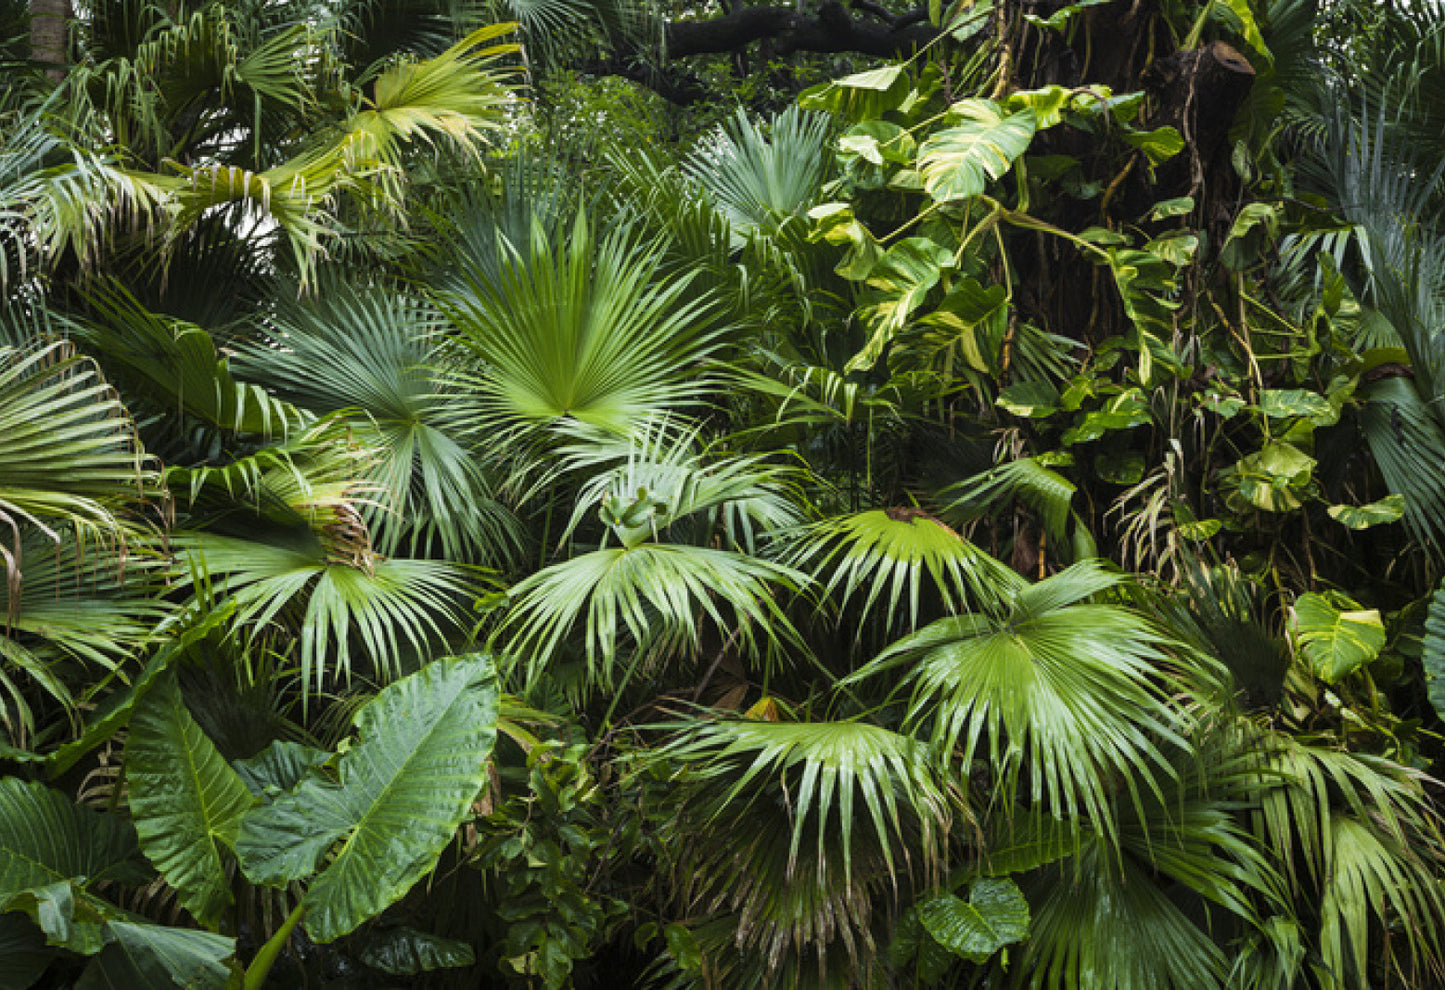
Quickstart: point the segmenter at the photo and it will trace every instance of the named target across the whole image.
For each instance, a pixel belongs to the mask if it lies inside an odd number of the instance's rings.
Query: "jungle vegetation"
[[[1344,988],[1445,986],[1445,585],[1445,29],[1435,0],[950,0],[671,7],[620,0],[0,0],[0,985],[7,987],[791,987]]]

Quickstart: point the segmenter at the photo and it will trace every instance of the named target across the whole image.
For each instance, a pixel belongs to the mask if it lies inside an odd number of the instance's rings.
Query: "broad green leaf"
[[[1181,522],[1176,527],[1180,536],[1186,539],[1197,541],[1208,540],[1218,533],[1222,525],[1220,520],[1213,518],[1199,520],[1192,520]]]
[[[1383,623],[1377,609],[1341,609],[1323,595],[1307,593],[1300,596],[1294,604],[1296,642],[1314,674],[1327,684],[1333,684],[1374,660],[1378,656],[1386,641]]]
[[[198,726],[186,707],[173,674],[159,681],[133,711],[125,751],[130,806],[142,850],[177,893],[181,904],[203,925],[216,925],[223,910],[233,902],[221,847],[234,843],[241,817],[254,802],[244,783]]]
[[[1250,505],[1267,511],[1280,512],[1292,510],[1302,505],[1301,492],[1310,481],[1316,461],[1293,445],[1285,442],[1273,442],[1256,452],[1240,459],[1224,473],[1221,480],[1234,489],[1227,501],[1237,511],[1246,511]]]
[[[1064,444],[1069,445],[1100,439],[1110,431],[1128,429],[1152,423],[1153,419],[1147,399],[1139,388],[1131,388],[1108,398],[1100,408],[1080,415],[1073,426],[1062,434],[1061,440]]]
[[[41,929],[48,944],[83,955],[92,955],[102,949],[105,943],[103,923],[109,918],[122,916],[122,912],[107,903],[85,895],[74,880],[62,880],[22,892],[0,903],[0,910],[25,913]]]
[[[848,371],[870,368],[878,361],[887,345],[938,282],[944,268],[952,265],[952,253],[927,237],[909,237],[893,245],[873,267],[867,278],[872,304],[864,311],[875,330],[864,348],[850,359],[846,367]]]
[[[71,879],[88,888],[105,881],[140,882],[148,876],[131,824],[115,815],[104,814],[73,803],[66,796],[36,783],[27,783],[15,778],[0,779],[0,903],[22,893]]]
[[[703,961],[700,949],[695,938],[690,930],[682,924],[675,923],[665,926],[664,935],[668,953],[679,968],[686,972],[697,972],[701,970]]]
[[[1034,111],[1037,129],[1042,130],[1053,126],[1062,120],[1064,111],[1072,105],[1076,95],[1075,90],[1059,85],[1051,85],[1043,88],[1010,93],[1005,99],[1003,105],[1006,110],[1014,110],[1026,108]]]
[[[305,894],[306,927],[313,940],[326,943],[346,934],[405,894],[434,864],[484,784],[495,732],[499,695],[492,660],[488,655],[475,654],[437,661],[386,688],[357,712],[354,722],[359,739],[338,761],[339,782],[306,776],[295,789],[246,815],[235,847],[245,873],[253,882],[278,885],[310,875],[333,853]]]
[[[248,790],[257,797],[265,797],[293,789],[309,771],[327,762],[332,754],[317,748],[286,740],[276,740],[254,757],[233,762],[233,768]]]
[[[1265,202],[1254,202],[1244,206],[1234,221],[1220,253],[1220,261],[1231,270],[1243,271],[1261,259],[1263,249],[1274,237],[1279,225],[1279,213],[1273,205]]]
[[[999,351],[1007,326],[1007,289],[1001,285],[982,286],[975,278],[969,276],[954,281],[948,293],[940,304],[918,321],[921,325],[938,329],[925,335],[925,342],[937,353],[945,356],[945,365],[957,353],[969,367],[981,372],[994,373],[997,369]]]
[[[1392,494],[1380,500],[1364,505],[1332,505],[1327,510],[1330,517],[1351,529],[1360,530],[1367,529],[1373,526],[1398,521],[1404,514],[1406,506],[1404,495]]]
[[[1140,452],[1129,450],[1117,452],[1105,452],[1096,456],[1093,464],[1095,472],[1101,479],[1112,484],[1123,485],[1135,485],[1142,479],[1146,469],[1145,459]]]
[[[1170,126],[1164,126],[1148,131],[1123,131],[1120,136],[1128,144],[1144,152],[1152,165],[1158,165],[1182,151],[1185,146],[1185,142],[1177,130]]]
[[[1148,219],[1156,221],[1172,217],[1186,215],[1193,211],[1196,203],[1192,197],[1186,196],[1165,200],[1155,204],[1148,214]]]
[[[940,982],[957,960],[950,952],[936,941],[925,929],[920,918],[919,904],[911,906],[904,912],[895,928],[893,939],[888,948],[889,959],[897,970],[905,970],[910,964],[914,964],[918,980],[924,985],[930,986]]]
[[[1305,389],[1267,389],[1260,392],[1259,407],[1261,412],[1271,418],[1330,418],[1334,416],[1334,411],[1327,399],[1318,393]]]
[[[798,98],[798,105],[803,109],[831,111],[853,121],[861,121],[879,118],[885,113],[898,107],[910,91],[910,83],[901,65],[892,65],[855,74],[805,90]]]
[[[0,915],[0,985],[15,990],[25,990],[33,984],[59,953],[47,945],[43,933],[27,918],[19,914]]]
[[[1029,13],[1024,14],[1025,20],[1038,27],[1048,29],[1062,31],[1077,14],[1087,8],[1108,2],[1108,0],[1076,0],[1075,2],[1062,7],[1052,13],[1049,17],[1045,18]]]
[[[1240,32],[1244,40],[1258,55],[1267,67],[1273,67],[1273,55],[1265,42],[1250,0],[1225,0],[1227,7],[1240,24]]]
[[[955,104],[949,111],[949,121],[958,121],[957,125],[934,133],[924,141],[920,149],[919,162],[925,190],[937,201],[946,202],[971,198],[984,192],[988,180],[1001,178],[1029,146],[1038,125],[1033,110],[1027,109],[1005,116],[995,102],[983,99],[970,99]]]
[[[361,961],[370,967],[395,976],[413,976],[440,969],[472,966],[475,962],[475,952],[469,943],[418,931],[408,927],[389,928],[369,935],[360,954]]]
[[[962,42],[968,41],[987,27],[994,10],[994,0],[961,0],[955,6],[952,17],[945,30],[955,41]]]
[[[207,932],[146,924],[112,921],[106,925],[107,946],[91,961],[76,984],[76,990],[122,990],[126,988],[145,988],[149,990],[177,987],[189,990],[220,990],[226,986],[233,970],[225,962],[235,953],[235,939]]]
[[[851,281],[864,281],[883,255],[883,249],[868,229],[855,217],[851,206],[845,203],[831,202],[812,208],[807,215],[817,223],[809,235],[809,241],[823,240],[834,245],[845,245],[849,248],[835,269],[836,273]]]
[[[1002,389],[994,403],[1016,416],[1031,418],[1045,418],[1058,411],[1059,394],[1057,388],[1047,382],[1033,381],[1016,382]]]
[[[882,165],[885,161],[903,164],[913,160],[916,143],[913,137],[899,125],[887,121],[871,120],[851,126],[839,141],[839,147],[845,158],[849,155],[856,155],[875,165]]]
[[[938,942],[956,955],[976,963],[982,963],[1003,947],[1023,940],[1028,935],[1029,921],[1028,905],[1017,885],[1007,878],[985,877],[975,881],[967,903],[950,892],[930,898],[919,904],[919,917],[928,933]]]

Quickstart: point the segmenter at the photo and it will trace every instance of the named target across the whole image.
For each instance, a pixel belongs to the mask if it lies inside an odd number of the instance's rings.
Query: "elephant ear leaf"
[[[254,801],[244,783],[201,730],[186,707],[173,674],[165,676],[133,710],[126,747],[126,759],[129,800],[142,850],[176,891],[181,904],[202,924],[214,925],[232,898],[224,867],[222,846],[234,844],[242,816]]]
[[[1386,641],[1384,626],[1378,611],[1359,609],[1356,603],[1346,600],[1342,609],[1324,595],[1307,593],[1300,596],[1295,605],[1295,621],[1296,643],[1313,673],[1325,683],[1333,684],[1374,660],[1378,656]]]
[[[236,848],[244,873],[254,882],[279,885],[310,875],[335,846],[334,855],[311,883],[303,901],[307,931],[314,942],[329,942],[348,933],[404,895],[432,867],[486,781],[487,761],[494,743],[499,694],[491,657],[474,654],[438,661],[390,685],[357,712],[354,724],[361,739],[337,760],[338,782],[315,774],[304,777],[293,790],[250,812],[244,819]]]
[[[952,893],[943,893],[923,902],[919,907],[919,916],[925,929],[936,941],[956,955],[980,964],[1000,949],[1023,940],[1028,935],[1030,918],[1027,901],[1012,880],[1005,878],[981,878],[975,882],[967,903]]]
[[[220,990],[227,985],[233,971],[226,961],[235,953],[235,939],[207,932],[154,925],[112,921],[106,927],[108,944],[89,964],[75,985],[76,990],[107,990],[122,987],[166,988],[170,987]]]

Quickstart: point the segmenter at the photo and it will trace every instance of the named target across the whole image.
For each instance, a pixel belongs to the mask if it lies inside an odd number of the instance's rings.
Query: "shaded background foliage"
[[[1430,986],[1445,980],[1439,775],[1445,686],[1441,175],[1442,33],[1439,5],[1260,0],[816,5],[668,9],[612,2],[172,4],[127,0],[67,8],[0,7],[0,560],[6,575],[0,642],[0,981],[8,985],[667,985]]]

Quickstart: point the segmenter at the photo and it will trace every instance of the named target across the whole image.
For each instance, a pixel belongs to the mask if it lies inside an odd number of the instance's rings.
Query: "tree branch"
[[[938,31],[925,23],[927,13],[913,12],[899,16],[889,15],[883,23],[853,17],[838,0],[828,0],[813,14],[800,13],[792,6],[740,7],[721,17],[700,21],[677,21],[665,25],[666,51],[669,59],[691,55],[730,52],[760,40],[771,40],[780,56],[800,52],[835,53],[849,52],[879,57],[907,55],[935,38]],[[888,13],[870,0],[856,0],[855,7],[872,14]]]

